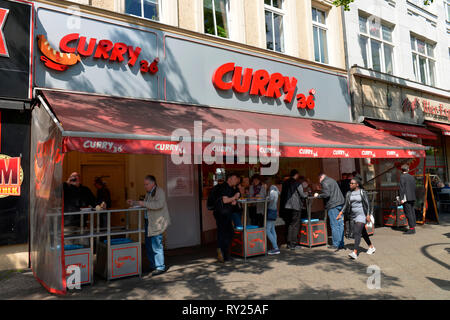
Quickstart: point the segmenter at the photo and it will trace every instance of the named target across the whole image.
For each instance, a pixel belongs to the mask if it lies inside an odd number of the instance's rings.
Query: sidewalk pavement
[[[363,249],[356,261],[349,259],[348,254],[353,247],[353,240],[346,240],[347,250],[342,250],[337,253],[323,246],[310,249],[305,247],[295,252],[282,248],[281,254],[273,256],[262,256],[250,258],[246,262],[236,257],[231,264],[220,264],[216,262],[214,248],[201,248],[179,256],[167,256],[166,261],[170,268],[167,273],[154,277],[147,274],[140,279],[138,277],[126,278],[109,282],[96,278],[93,286],[82,286],[82,290],[72,290],[65,296],[50,295],[33,277],[31,270],[0,272],[0,299],[59,299],[63,300],[80,299],[139,299],[165,300],[204,299],[232,300],[251,299],[284,299],[415,299],[450,300],[450,214],[440,214],[440,225],[430,224],[416,226],[416,235],[405,235],[400,231],[386,227],[377,229],[371,239],[377,249],[374,255],[365,254],[367,247],[363,239],[361,245]],[[381,281],[379,289],[369,289],[367,285],[368,278],[374,273],[367,273],[368,267],[375,265],[381,269]]]

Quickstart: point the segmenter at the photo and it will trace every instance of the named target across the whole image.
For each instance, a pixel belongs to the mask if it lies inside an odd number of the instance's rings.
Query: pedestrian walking
[[[372,244],[366,229],[366,223],[373,223],[370,218],[370,204],[367,192],[362,187],[362,182],[357,177],[350,180],[350,191],[347,192],[345,199],[344,205],[335,220],[340,220],[347,212],[353,221],[354,231],[354,237],[355,241],[354,245],[354,249],[349,255],[351,258],[356,260],[358,256],[358,251],[361,239],[362,236],[369,247],[366,254],[373,254],[376,249]]]
[[[280,251],[277,242],[277,236],[275,228],[275,223],[277,219],[278,215],[278,200],[280,192],[277,186],[282,182],[277,178],[272,178],[272,184],[269,189],[269,201],[267,211],[267,236],[271,243],[273,248],[267,253],[270,255],[275,255],[280,253]]]
[[[344,224],[343,219],[336,219],[338,215],[341,210],[345,200],[342,194],[336,181],[323,173],[319,173],[319,178],[322,188],[322,194],[315,193],[313,197],[324,199],[325,203],[325,208],[328,212],[328,215],[332,232],[332,241],[333,245],[328,247],[337,251],[344,248]]]
[[[144,201],[127,200],[128,203],[133,206],[139,206],[147,208],[144,218],[145,218],[145,245],[148,259],[150,263],[150,267],[153,271],[151,276],[157,276],[167,271],[164,261],[163,234],[171,222],[164,190],[158,186],[157,187],[156,178],[152,175],[147,175],[144,179],[144,187],[146,191],[146,195]]]
[[[409,166],[405,163],[401,168],[402,173],[400,178],[399,189],[400,200],[403,206],[406,217],[407,217],[409,229],[403,234],[415,234],[416,218],[414,206],[416,198],[416,185],[415,178],[409,174]]]
[[[298,235],[301,221],[302,199],[307,197],[303,190],[302,184],[297,181],[299,177],[299,173],[295,168],[290,172],[290,176],[287,180],[283,182],[280,198],[280,209],[281,207],[280,216],[285,221],[287,245],[289,249],[294,250],[299,249],[301,245],[298,245]]]

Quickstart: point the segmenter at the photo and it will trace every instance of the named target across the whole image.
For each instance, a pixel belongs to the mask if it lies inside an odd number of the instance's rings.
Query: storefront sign
[[[76,30],[67,25],[67,21],[73,17],[73,11],[46,3],[36,2],[36,35],[45,35],[52,49],[44,47],[45,55],[37,46],[35,83],[36,87],[141,99],[159,100],[177,103],[296,117],[351,122],[350,103],[347,72],[332,67],[313,65],[292,57],[273,56],[257,49],[208,40],[207,36],[192,37],[187,33],[166,31],[163,25],[156,29],[128,22],[91,13],[77,12],[78,25]],[[153,73],[157,64],[159,71],[153,76],[135,76],[146,71]],[[58,55],[64,61],[69,60],[68,53],[75,64],[65,65],[58,61]],[[66,71],[50,69],[53,63]],[[152,65],[152,60],[159,57],[159,63]],[[141,64],[142,59],[148,59]]]
[[[252,95],[264,96],[270,98],[280,98],[283,91],[284,95],[284,100],[287,104],[291,102],[297,89],[297,84],[298,80],[294,77],[283,76],[281,73],[274,73],[270,75],[266,70],[262,69],[253,72],[253,68],[248,68],[244,69],[232,63],[226,63],[216,69],[213,75],[212,82],[217,89],[226,91],[231,89],[238,93],[248,93]],[[307,108],[312,110],[315,106],[314,98],[315,90],[311,89],[308,97],[301,93],[296,95],[298,109],[303,109]],[[232,74],[231,81],[225,81],[224,78],[228,74]]]
[[[110,40],[104,39],[97,42],[97,38],[90,38],[88,42],[86,36],[81,36],[77,33],[71,33],[63,37],[60,41],[59,46],[61,51],[52,48],[44,35],[38,35],[38,47],[43,55],[40,59],[46,67],[58,71],[66,71],[71,66],[76,64],[81,61],[81,57],[88,57],[92,56],[96,59],[102,59],[111,62],[123,62],[127,56],[127,65],[133,68],[142,50],[139,46],[135,48],[124,43],[118,42],[114,43]],[[151,64],[145,60],[140,60],[140,69],[141,73],[147,73],[154,74],[158,72],[158,65],[159,59],[155,58]],[[86,49],[87,42],[88,44]]]
[[[33,23],[33,4],[30,2],[19,0],[10,1],[6,0],[0,0],[0,92],[0,97],[26,100],[32,98],[32,47],[33,39],[32,35]]]
[[[411,118],[414,118],[416,114],[416,110],[421,109],[426,120],[439,120],[443,122],[450,122],[450,107],[442,102],[438,101],[434,101],[426,99],[419,97],[404,97],[402,104],[402,110],[404,113],[409,112],[411,113]]]
[[[20,164],[20,157],[11,157],[6,155],[0,154],[0,199],[9,196],[21,196],[21,185],[23,181],[23,171]]]

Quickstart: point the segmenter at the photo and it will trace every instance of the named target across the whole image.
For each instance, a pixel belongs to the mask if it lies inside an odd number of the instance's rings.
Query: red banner
[[[196,148],[193,143],[183,143],[168,141],[160,141],[121,139],[93,138],[69,137],[65,137],[63,143],[63,152],[77,151],[89,153],[113,153],[136,154],[165,154],[169,155],[173,153],[184,154],[201,154],[205,153],[212,156],[222,154],[234,155],[235,154],[239,155],[241,151],[239,145],[234,145],[230,146],[218,144],[202,143],[202,148]],[[302,158],[408,158],[425,157],[425,151],[419,150],[383,149],[347,148],[300,147],[288,146],[280,146],[279,148],[255,145],[244,145],[245,155],[264,156],[272,156]]]

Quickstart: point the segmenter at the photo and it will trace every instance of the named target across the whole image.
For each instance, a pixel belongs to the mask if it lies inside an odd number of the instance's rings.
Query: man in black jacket
[[[335,180],[327,176],[323,173],[319,173],[319,180],[322,186],[322,193],[319,195],[317,192],[313,197],[323,198],[325,202],[325,208],[328,212],[328,215],[332,232],[332,240],[333,244],[330,248],[337,250],[344,249],[344,224],[343,217],[337,220],[338,215],[341,210],[345,200],[339,187]]]
[[[297,180],[299,177],[299,173],[297,170],[293,169],[290,174],[290,178],[283,182],[280,198],[280,206],[281,210],[280,215],[285,222],[287,246],[290,250],[295,250],[301,247],[298,244],[298,235],[301,223],[302,200],[308,196],[303,191],[302,184]]]
[[[400,200],[403,205],[404,211],[408,221],[409,229],[405,234],[415,234],[416,219],[414,206],[416,198],[415,190],[416,188],[415,178],[409,174],[409,166],[406,164],[401,167],[402,173],[400,179],[399,188]]]
[[[96,203],[95,197],[92,192],[89,188],[81,184],[81,180],[80,176],[77,172],[73,172],[69,177],[67,181],[63,183],[64,199],[64,212],[79,212],[81,208],[90,207],[95,207]],[[80,226],[80,215],[69,215],[64,217],[64,226]]]

